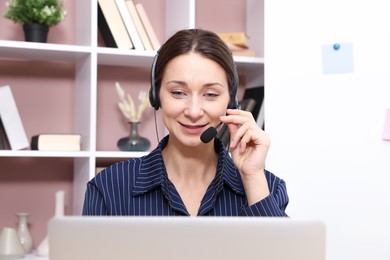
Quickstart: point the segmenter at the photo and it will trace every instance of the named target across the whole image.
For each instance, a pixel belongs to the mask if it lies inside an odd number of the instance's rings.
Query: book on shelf
[[[242,110],[246,111],[253,112],[256,106],[257,102],[254,98],[247,98],[243,99],[243,100],[239,102],[240,108]]]
[[[8,150],[10,149],[9,145],[5,131],[4,127],[3,126],[1,118],[0,119],[0,150]]]
[[[231,50],[234,57],[235,56],[252,57],[256,57],[256,52],[254,50],[247,48],[249,49],[237,50]]]
[[[0,118],[2,122],[5,134],[11,150],[21,150],[29,147],[29,143],[18,109],[11,90],[10,85],[0,87]]]
[[[247,87],[244,92],[243,99],[254,98],[256,101],[255,107],[251,111],[258,125],[264,129],[265,125],[264,118],[264,87],[262,86],[256,86],[254,87]]]
[[[107,167],[96,167],[95,169],[95,173],[96,175],[105,169]]]
[[[256,55],[256,54],[254,50],[248,47],[243,47],[229,43],[226,43],[228,47],[231,51],[234,56],[238,56],[255,57]]]
[[[142,4],[143,3],[136,3],[136,8],[138,12],[140,18],[151,43],[154,50],[156,51],[160,49],[161,45],[160,41],[159,41],[154,29],[145,10],[145,9]]]
[[[47,134],[40,134],[32,136],[31,141],[31,150],[52,151],[81,151],[81,134],[65,134],[49,133]]]
[[[125,0],[128,10],[134,22],[134,24],[138,33],[140,37],[144,47],[146,51],[153,51],[153,48],[146,31],[143,25],[140,17],[136,8],[135,4],[133,0]]]
[[[244,32],[228,32],[226,33],[218,33],[218,35],[225,43],[235,45],[244,48],[248,48],[248,41],[249,39],[246,33]]]
[[[127,7],[125,0],[115,0],[118,9],[127,30],[128,35],[129,35],[132,42],[135,50],[141,50],[139,51],[145,50],[145,48],[140,37],[138,33],[134,22]]]
[[[114,0],[98,0],[98,27],[101,35],[106,47],[110,47],[122,49],[133,49],[134,47],[121,16],[117,7]]]

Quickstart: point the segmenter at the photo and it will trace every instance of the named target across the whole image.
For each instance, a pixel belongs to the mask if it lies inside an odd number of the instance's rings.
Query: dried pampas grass
[[[145,108],[150,107],[150,104],[148,95],[147,91],[141,91],[138,96],[138,98],[140,102],[137,110],[135,107],[135,105],[133,100],[130,94],[126,94],[123,89],[117,81],[115,85],[119,99],[118,106],[122,113],[125,118],[131,122],[140,122],[143,112],[147,109]]]

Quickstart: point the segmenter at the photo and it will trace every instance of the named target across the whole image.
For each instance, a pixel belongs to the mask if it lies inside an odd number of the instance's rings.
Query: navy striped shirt
[[[145,156],[116,163],[105,169],[88,182],[83,209],[83,215],[150,216],[190,216],[181,198],[174,185],[168,178],[162,155],[162,150],[166,146],[169,136],[166,136],[160,143],[157,148]],[[288,197],[285,182],[273,174],[267,171],[265,173],[270,192],[269,196],[251,206],[248,205],[243,185],[238,170],[220,140],[215,139],[215,148],[218,154],[217,174],[209,186],[203,198],[197,216],[286,216],[285,209],[288,203]]]

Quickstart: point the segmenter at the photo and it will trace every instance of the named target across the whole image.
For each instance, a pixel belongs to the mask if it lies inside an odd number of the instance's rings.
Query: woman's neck
[[[167,169],[169,178],[179,179],[196,180],[209,179],[210,173],[214,179],[216,171],[218,157],[215,151],[213,142],[210,142],[209,144],[196,147],[189,147],[178,144],[173,140],[171,138],[168,143],[162,152],[163,157],[165,165]]]

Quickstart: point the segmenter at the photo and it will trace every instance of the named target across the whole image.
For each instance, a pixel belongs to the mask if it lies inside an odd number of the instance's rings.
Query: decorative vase
[[[49,26],[45,24],[33,23],[29,24],[24,24],[23,27],[24,32],[25,36],[25,40],[29,42],[47,42],[47,37],[49,29]]]
[[[30,253],[32,251],[33,245],[33,240],[31,234],[29,230],[28,223],[27,218],[28,220],[29,213],[19,212],[21,213],[16,213],[18,220],[17,232],[20,242],[22,245],[24,249],[26,254]]]
[[[151,143],[150,142],[147,138],[140,136],[138,132],[138,128],[139,122],[129,122],[130,128],[130,132],[129,136],[121,138],[117,143],[117,147],[122,151],[147,151],[150,147]]]
[[[0,259],[21,259],[25,256],[25,252],[23,247],[19,240],[19,238],[16,229],[9,227],[3,227],[0,233]]]
[[[55,197],[55,213],[54,217],[63,217],[64,215],[64,208],[65,204],[64,203],[65,195],[65,191],[61,190],[60,190],[56,192]],[[48,235],[46,235],[37,248],[37,255],[45,257],[49,256],[49,240]]]

